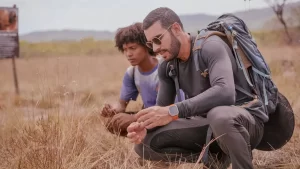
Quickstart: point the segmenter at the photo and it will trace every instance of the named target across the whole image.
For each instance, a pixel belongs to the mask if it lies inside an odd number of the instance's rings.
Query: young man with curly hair
[[[121,88],[119,100],[114,103],[110,104],[105,104],[101,112],[102,116],[111,118],[108,123],[108,130],[113,133],[120,133],[121,136],[126,136],[127,132],[126,129],[132,122],[136,121],[135,116],[125,112],[125,110],[130,100],[136,100],[139,93],[140,94],[143,102],[143,108],[154,106],[156,104],[156,100],[158,89],[158,82],[159,84],[157,73],[159,62],[158,58],[154,54],[152,50],[146,46],[146,38],[143,31],[142,27],[142,23],[137,23],[118,29],[115,38],[116,48],[117,46],[118,50],[124,54],[131,65],[126,71],[123,78],[123,83]]]

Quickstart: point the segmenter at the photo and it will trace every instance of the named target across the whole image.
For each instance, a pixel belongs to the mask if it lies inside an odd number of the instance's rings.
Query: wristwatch
[[[178,118],[179,111],[177,106],[173,104],[169,106],[169,114],[172,118],[173,120],[177,120]]]

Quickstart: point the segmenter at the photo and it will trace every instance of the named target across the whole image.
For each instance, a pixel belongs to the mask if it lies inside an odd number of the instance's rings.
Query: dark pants
[[[154,131],[148,133],[142,144],[136,145],[135,150],[137,154],[145,159],[157,161],[179,161],[196,162],[205,143],[207,131],[209,124],[213,132],[215,138],[222,135],[217,141],[210,145],[209,153],[212,156],[217,158],[209,158],[218,160],[224,165],[230,159],[233,169],[253,169],[252,160],[252,151],[259,143],[263,134],[263,124],[255,117],[251,115],[248,111],[243,108],[232,106],[221,106],[212,109],[207,113],[207,118],[197,117],[193,117],[190,119],[179,119],[168,124],[168,125],[161,127]]]

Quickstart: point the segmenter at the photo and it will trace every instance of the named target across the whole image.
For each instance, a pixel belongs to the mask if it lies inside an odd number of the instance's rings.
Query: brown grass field
[[[108,133],[103,124],[105,120],[99,116],[99,112],[104,102],[108,102],[118,98],[124,72],[129,65],[125,57],[120,54],[105,54],[89,56],[77,55],[72,55],[72,57],[68,56],[23,57],[16,60],[20,92],[20,97],[14,96],[14,88],[11,59],[0,60],[0,168],[7,169],[94,169],[103,168],[107,169],[144,168],[154,168],[155,164],[147,161],[144,166],[139,165],[137,156],[133,150],[133,145],[129,143],[127,139]],[[289,143],[279,150],[271,152],[254,151],[254,160],[255,168],[275,168],[300,169],[300,124],[299,120],[300,100],[300,50],[299,46],[261,46],[260,49],[272,69],[273,78],[280,91],[286,95],[292,105],[296,115],[296,126],[294,134]],[[186,164],[171,164],[169,168],[201,168],[202,164]],[[130,103],[129,109],[136,110],[141,106],[141,101]]]

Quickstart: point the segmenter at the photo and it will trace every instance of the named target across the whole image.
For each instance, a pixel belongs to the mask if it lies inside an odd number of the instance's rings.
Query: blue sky
[[[11,6],[16,3],[19,8],[19,19],[20,23],[19,28],[21,34],[22,34],[38,30],[78,29],[95,30],[105,30],[114,31],[119,27],[127,25],[137,21],[142,21],[145,16],[153,9],[163,6],[166,6],[172,9],[179,14],[190,14],[201,13],[218,15],[227,12],[243,11],[254,8],[259,8],[268,7],[264,0],[251,0],[249,5],[249,1],[239,0],[157,0],[77,0],[0,0],[0,6]]]

